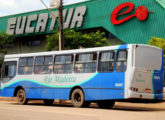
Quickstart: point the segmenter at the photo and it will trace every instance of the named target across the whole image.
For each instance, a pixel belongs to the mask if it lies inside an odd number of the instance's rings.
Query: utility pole
[[[58,8],[59,12],[59,51],[64,50],[64,41],[63,26],[63,0],[50,0],[50,6],[53,8]],[[55,18],[56,16],[52,13],[51,9],[49,9],[45,3],[44,4],[43,0],[40,0],[43,4],[49,11],[51,15]]]
[[[59,13],[59,51],[64,50],[64,39],[63,26],[63,0],[60,0]]]

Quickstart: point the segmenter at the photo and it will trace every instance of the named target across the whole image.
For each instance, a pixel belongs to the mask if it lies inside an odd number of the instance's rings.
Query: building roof
[[[157,0],[114,0],[91,0],[89,1],[75,4],[66,6],[64,8],[65,19],[64,23],[66,26],[66,28],[73,28],[77,30],[82,30],[94,28],[99,28],[101,27],[105,29],[110,32],[122,41],[127,44],[147,44],[149,39],[150,40],[152,36],[164,38],[165,36],[165,9],[162,5],[162,3]],[[51,33],[58,28],[58,23],[57,18],[54,24],[52,23],[52,19],[50,14],[49,14],[48,10],[44,9],[42,10],[34,11],[30,12],[13,15],[2,17],[0,17],[0,31],[8,31],[12,32],[18,36],[29,36],[34,35],[47,34]],[[126,18],[132,15],[135,16],[131,18],[118,25],[114,25],[111,19],[112,14],[117,7],[123,5],[123,3],[127,3],[130,2],[134,5],[130,13],[121,15],[116,19],[121,20]],[[147,14],[143,10],[137,15],[137,9],[139,6],[143,6],[143,8],[147,8],[149,13],[147,18],[143,21],[138,20],[137,17],[138,15],[142,15],[141,19]],[[23,32],[21,32],[21,29],[16,30],[16,25],[18,29],[24,19],[26,25],[22,29]],[[34,31],[28,31],[31,29],[27,29],[29,19],[32,20],[29,25]],[[43,19],[46,22],[40,23]],[[57,12],[57,9],[52,10]],[[121,9],[122,12],[126,9]],[[120,14],[120,9],[119,12]]]

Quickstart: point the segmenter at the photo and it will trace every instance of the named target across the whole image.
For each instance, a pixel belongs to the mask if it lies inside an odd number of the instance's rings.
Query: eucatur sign
[[[8,21],[7,32],[9,34],[18,34],[16,35],[27,33],[35,33],[44,32],[48,29],[49,31],[53,31],[55,28],[56,23],[57,21],[58,15],[58,11],[55,11],[53,12],[56,17],[55,18],[48,14],[49,13],[34,14],[27,16],[14,17],[9,19]],[[84,16],[86,12],[86,6],[80,6],[76,8],[70,8],[69,10],[65,9],[63,11],[63,16],[65,21],[64,22],[64,28],[73,28],[77,27],[77,28],[82,26],[84,18]],[[49,20],[51,21],[49,27],[48,24]],[[36,22],[36,24],[35,25],[32,23]]]
[[[118,17],[123,15],[126,14],[127,14],[133,11],[134,7],[134,4],[130,2],[125,2],[127,3],[124,3],[118,6],[112,11],[111,16],[111,20],[112,24],[117,25],[121,24],[133,18],[134,17],[136,17],[138,20],[143,21],[147,19],[148,17],[148,15],[150,11],[148,11],[148,10],[145,6],[141,6],[137,7],[135,13],[126,17],[122,19],[118,20]],[[126,8],[128,8],[127,10],[123,11],[122,10]]]

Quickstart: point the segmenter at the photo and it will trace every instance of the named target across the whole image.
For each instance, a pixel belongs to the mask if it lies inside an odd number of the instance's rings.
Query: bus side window
[[[30,57],[26,58],[20,58],[19,62],[18,73],[19,75],[32,74],[33,70],[33,62],[34,58],[33,57]]]
[[[75,73],[92,73],[96,72],[97,60],[97,53],[86,53],[82,54],[78,54],[76,55],[75,68],[74,69]]]
[[[114,70],[114,52],[112,51],[108,51],[106,52],[101,52],[99,55],[99,56],[98,71],[101,72],[113,72]]]
[[[34,67],[34,73],[37,74],[48,74],[52,73],[53,65],[53,57],[51,56],[38,56],[40,57],[36,57]]]
[[[56,56],[55,56],[54,71],[55,74],[59,74],[66,73],[64,74],[68,73],[72,73],[73,67],[73,57],[74,59],[73,55],[58,55]]]
[[[117,56],[116,67],[116,71],[119,72],[125,72],[127,67],[127,51],[125,50],[121,50],[117,52]]]
[[[3,78],[2,82],[4,83],[10,81],[16,74],[17,62],[15,61],[9,61],[11,62],[6,62],[3,64],[2,73],[2,78]]]

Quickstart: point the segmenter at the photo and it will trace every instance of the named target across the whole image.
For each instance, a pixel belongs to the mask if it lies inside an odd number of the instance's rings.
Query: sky
[[[3,16],[5,16],[15,14],[26,12],[32,11],[36,10],[45,9],[45,7],[41,2],[40,0],[0,0],[0,17]],[[86,0],[63,0],[64,2],[64,4],[72,4],[76,2],[81,2]],[[48,7],[49,7],[49,0],[43,0]]]

